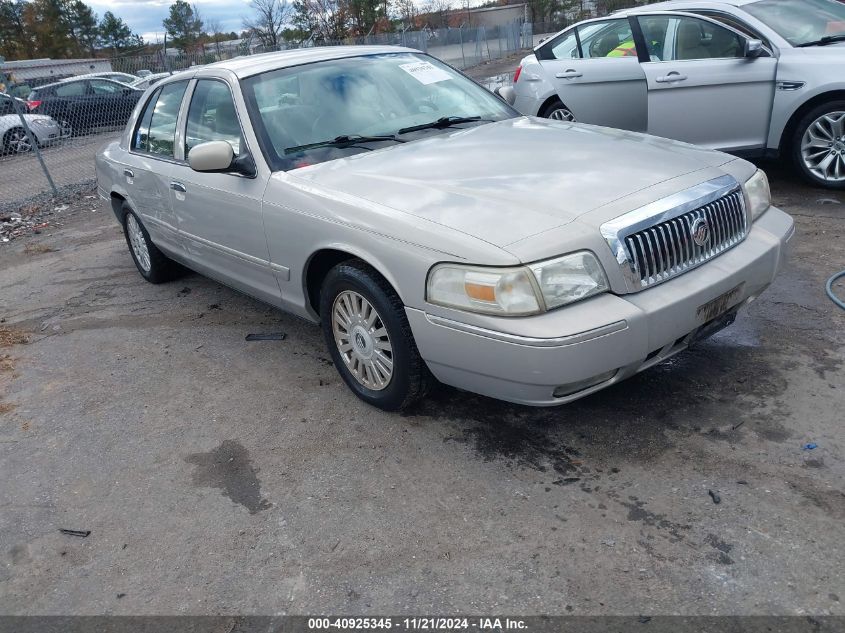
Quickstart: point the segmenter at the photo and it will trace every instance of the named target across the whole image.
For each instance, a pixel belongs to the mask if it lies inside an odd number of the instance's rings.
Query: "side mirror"
[[[765,52],[762,41],[757,39],[749,39],[745,41],[744,52],[744,56],[747,58],[757,58],[763,56]]]
[[[195,171],[201,172],[224,173],[237,173],[249,177],[256,176],[255,164],[249,153],[244,152],[235,157],[232,145],[225,141],[209,141],[195,146],[189,151],[187,159],[190,167]]]
[[[233,162],[234,156],[234,152],[232,147],[227,141],[209,141],[195,146],[189,151],[187,159],[190,166],[194,171],[203,172],[219,172],[228,170]]]

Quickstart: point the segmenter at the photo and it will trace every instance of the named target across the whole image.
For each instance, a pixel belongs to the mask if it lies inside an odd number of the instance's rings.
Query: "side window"
[[[113,82],[100,80],[90,80],[89,84],[93,93],[96,95],[110,95],[122,92],[124,87]]]
[[[636,47],[629,21],[627,18],[590,23],[577,27],[578,35],[581,45],[581,53],[584,59],[592,58],[637,57]]]
[[[563,34],[559,40],[550,42],[547,48],[551,53],[552,59],[563,59],[580,58],[577,40],[575,33],[575,28]]]
[[[150,124],[153,112],[161,90],[157,90],[151,96],[147,103],[136,127],[131,144],[131,149],[144,152],[148,151],[148,140]]]
[[[4,95],[0,95],[0,115],[4,115],[14,113],[14,108],[12,103],[11,98],[7,97]]]
[[[736,33],[719,25],[706,21],[688,17],[645,16],[639,19],[649,49],[649,53],[653,61],[675,61],[732,58],[744,57],[744,42],[742,37]]]
[[[182,81],[168,84],[162,87],[151,115],[147,144],[147,151],[153,154],[170,157],[174,157],[175,138],[178,114],[187,85],[187,81]]]
[[[85,81],[76,81],[60,85],[55,88],[55,94],[59,97],[68,97],[81,96],[85,94]]]
[[[225,140],[231,144],[236,155],[240,153],[240,148],[242,144],[242,135],[233,99],[228,85],[222,81],[202,79],[198,81],[194,90],[188,114],[185,152],[186,156],[192,147],[202,143],[214,140]]]

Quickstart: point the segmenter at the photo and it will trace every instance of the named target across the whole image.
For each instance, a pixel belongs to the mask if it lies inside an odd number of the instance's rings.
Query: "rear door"
[[[184,257],[184,251],[171,203],[170,188],[172,171],[176,161],[175,156],[177,123],[182,103],[189,81],[170,82],[154,92],[148,100],[133,130],[130,142],[130,150],[126,155],[126,163],[123,167],[124,186],[131,196],[131,201],[155,244],[166,252]]]
[[[632,27],[628,17],[587,22],[571,29],[554,38],[537,50],[536,55],[548,79],[555,87],[562,102],[573,114],[577,121],[644,132],[647,124],[647,86],[645,76],[638,59]]]
[[[97,124],[107,125],[122,124],[128,120],[137,99],[135,91],[120,83],[104,79],[93,79],[89,81],[90,90],[88,98],[91,105]]]
[[[642,64],[648,83],[648,133],[701,145],[709,148],[733,151],[765,148],[775,92],[777,61],[767,50],[764,57],[750,58],[745,56],[746,37],[735,30],[709,19],[682,14],[656,14],[637,17],[647,49],[648,61]]]

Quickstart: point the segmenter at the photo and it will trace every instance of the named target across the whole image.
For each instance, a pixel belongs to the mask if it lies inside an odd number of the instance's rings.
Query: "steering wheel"
[[[412,108],[418,112],[436,112],[440,110],[438,106],[431,97],[426,97],[419,99],[415,100],[411,105]]]

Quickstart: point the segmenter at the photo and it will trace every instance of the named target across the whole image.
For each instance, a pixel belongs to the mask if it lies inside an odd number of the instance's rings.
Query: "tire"
[[[7,131],[3,138],[3,151],[7,154],[22,154],[32,151],[32,142],[23,127],[16,127]]]
[[[799,121],[791,140],[791,151],[792,159],[799,173],[808,181],[817,186],[840,190],[845,189],[845,100],[837,100],[822,104],[812,109]]]
[[[132,258],[139,272],[146,281],[155,284],[164,283],[175,278],[181,270],[178,264],[169,259],[153,244],[147,231],[138,217],[125,201],[122,206],[124,235]]]
[[[347,385],[362,401],[386,411],[398,411],[406,409],[423,398],[433,385],[434,379],[418,351],[401,300],[387,281],[367,264],[358,260],[351,260],[340,264],[330,270],[323,282],[320,293],[321,324],[327,346],[336,368]],[[387,370],[386,357],[392,364],[389,377],[384,376]],[[375,312],[375,317],[366,309],[368,304]],[[343,315],[352,315],[346,321]]]
[[[547,105],[540,114],[541,117],[556,120],[568,122],[576,122],[576,119],[573,113],[559,100],[555,100],[555,101]]]

